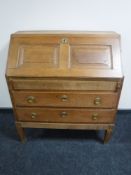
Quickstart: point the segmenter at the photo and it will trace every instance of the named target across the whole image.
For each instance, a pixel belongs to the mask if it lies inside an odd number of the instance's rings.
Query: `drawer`
[[[104,110],[94,109],[96,110],[88,109],[83,109],[79,108],[75,109],[63,108],[17,108],[16,111],[17,117],[19,121],[45,122],[49,122],[72,123],[113,123],[115,118],[115,115],[116,111],[114,110]]]
[[[93,91],[91,90],[104,91],[116,91],[117,87],[117,82],[115,81],[101,81],[103,80],[98,81],[76,80],[68,80],[44,79],[39,80],[23,79],[12,79],[12,85],[14,90],[49,90],[88,90]]]
[[[37,106],[60,107],[90,107],[99,108],[97,107],[104,108],[115,108],[117,105],[118,93],[113,92],[111,93],[100,93],[92,92],[94,93],[80,92],[35,92],[29,91],[31,92],[19,91],[13,91],[13,95],[15,104],[17,106]]]

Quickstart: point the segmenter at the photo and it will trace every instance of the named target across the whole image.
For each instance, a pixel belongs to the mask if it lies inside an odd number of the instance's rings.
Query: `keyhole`
[[[63,38],[62,41],[63,45],[64,44],[68,43],[68,39],[67,38]]]

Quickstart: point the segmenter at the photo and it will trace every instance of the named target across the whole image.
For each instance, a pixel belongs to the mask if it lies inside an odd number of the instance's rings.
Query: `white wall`
[[[80,30],[104,30],[115,31],[121,34],[122,38],[122,57],[123,67],[125,78],[123,91],[119,106],[120,109],[131,109],[131,95],[130,91],[131,83],[130,77],[131,73],[131,15],[131,0],[69,0],[0,0],[0,107],[11,107],[11,104],[5,80],[5,69],[7,58],[7,54],[10,34],[18,30]]]

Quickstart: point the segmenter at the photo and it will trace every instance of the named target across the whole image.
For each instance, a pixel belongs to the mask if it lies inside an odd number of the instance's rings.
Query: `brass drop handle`
[[[68,96],[67,95],[63,95],[60,97],[61,101],[66,102],[68,100]]]
[[[98,119],[98,113],[93,113],[92,116],[92,120],[94,120],[94,121]]]
[[[94,101],[95,106],[96,105],[100,105],[101,103],[101,98],[100,97],[96,97]]]
[[[38,113],[32,112],[31,114],[31,118],[34,119],[36,118],[37,114]]]
[[[28,96],[27,98],[27,102],[31,104],[32,103],[34,103],[36,99],[35,98],[34,96]]]
[[[67,117],[68,113],[64,111],[60,113],[60,116],[64,118],[65,117]]]

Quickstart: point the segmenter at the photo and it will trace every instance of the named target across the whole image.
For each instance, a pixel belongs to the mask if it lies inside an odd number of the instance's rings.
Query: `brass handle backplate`
[[[68,113],[64,111],[60,113],[60,116],[64,118],[65,117],[67,117]]]
[[[67,95],[63,95],[60,97],[61,101],[66,102],[68,100],[68,96]]]
[[[32,112],[31,114],[31,118],[34,119],[36,118],[37,114],[38,113]]]
[[[101,103],[101,98],[100,97],[96,97],[94,101],[95,106],[96,105],[100,105]]]
[[[94,113],[93,115],[92,113],[92,120],[94,120],[94,121],[98,119],[98,113]]]
[[[34,96],[28,96],[27,98],[27,102],[30,103],[30,104],[35,102],[36,100]]]

